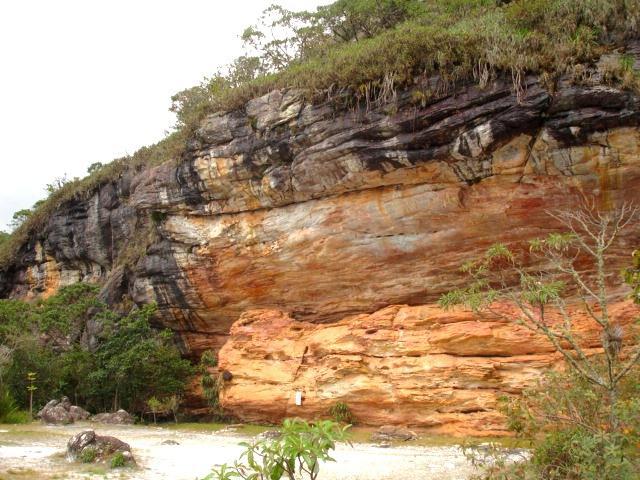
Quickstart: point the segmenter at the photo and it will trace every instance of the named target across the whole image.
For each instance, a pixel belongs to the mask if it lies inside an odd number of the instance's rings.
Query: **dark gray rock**
[[[121,453],[124,457],[126,462],[134,463],[134,459],[129,444],[111,436],[100,436],[96,434],[94,430],[86,430],[75,435],[68,440],[67,447],[67,456],[68,460],[73,461],[83,460],[87,457],[82,454],[89,449],[93,451],[92,456],[95,462],[105,462],[111,458],[115,453]]]
[[[43,423],[50,424],[68,424],[73,423],[74,420],[68,411],[62,405],[58,404],[45,410],[40,417]]]
[[[135,418],[126,411],[121,409],[114,413],[101,413],[93,416],[89,419],[93,422],[108,424],[132,424],[135,422]]]
[[[39,411],[37,412],[36,417],[37,418],[41,418],[42,416],[45,411],[54,407],[59,404],[59,400],[53,399],[52,399]]]
[[[86,420],[90,417],[90,413],[78,406],[73,406],[68,397],[62,397],[60,400],[52,399],[37,413],[36,417],[41,419],[44,423],[51,424],[69,424],[81,420]]]
[[[71,417],[74,421],[80,421],[89,419],[91,415],[89,412],[78,406],[74,406],[72,405],[69,409],[69,413]]]

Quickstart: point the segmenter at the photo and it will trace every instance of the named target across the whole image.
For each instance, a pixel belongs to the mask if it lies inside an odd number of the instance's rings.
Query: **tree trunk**
[[[611,387],[608,392],[609,400],[609,426],[611,432],[616,432],[618,429],[618,421],[616,411],[617,400],[618,394],[616,387]]]

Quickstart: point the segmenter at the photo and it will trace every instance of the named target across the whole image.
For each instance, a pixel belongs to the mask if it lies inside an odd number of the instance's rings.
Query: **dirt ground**
[[[47,426],[34,423],[29,425],[0,425],[0,480],[44,479],[73,480],[79,479],[166,480],[193,480],[207,476],[212,466],[233,462],[243,452],[238,443],[260,432],[260,427],[235,427],[183,425],[173,426],[115,426],[84,423],[67,426]],[[412,445],[392,445],[385,448],[368,443],[340,444],[334,453],[335,463],[322,464],[320,478],[324,480],[398,480],[419,478],[423,480],[465,480],[473,471],[456,445],[425,446],[423,442]],[[89,428],[101,435],[113,435],[130,444],[139,467],[111,470],[109,466],[68,463],[64,454],[68,438],[74,434]],[[167,440],[174,440],[178,445],[161,444]]]

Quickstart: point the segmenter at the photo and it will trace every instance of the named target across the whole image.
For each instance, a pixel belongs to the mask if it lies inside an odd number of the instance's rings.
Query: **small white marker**
[[[301,406],[302,404],[302,391],[296,391],[295,394],[295,402],[296,406]]]

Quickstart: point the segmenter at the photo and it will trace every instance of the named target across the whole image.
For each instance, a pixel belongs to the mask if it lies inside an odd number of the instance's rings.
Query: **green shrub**
[[[82,463],[92,463],[96,460],[97,454],[97,452],[95,448],[89,447],[85,447],[82,451],[79,458]]]
[[[29,417],[28,412],[20,411],[19,408],[11,394],[7,388],[0,385],[0,423],[11,424],[20,424],[29,422]]]
[[[35,373],[34,408],[39,408],[52,398],[58,398],[64,395],[70,396],[73,402],[93,411],[104,411],[121,407],[136,413],[143,413],[147,399],[153,396],[164,399],[181,394],[194,371],[189,361],[182,358],[169,330],[160,331],[151,327],[150,320],[156,308],[152,305],[134,310],[124,317],[110,310],[97,299],[97,287],[86,284],[76,284],[64,288],[46,300],[32,304],[16,300],[0,300],[0,343],[1,351],[0,380],[21,409],[29,406],[28,373]],[[84,324],[92,318],[104,327],[92,352],[81,346],[81,332]]]
[[[321,461],[335,461],[330,455],[331,451],[335,449],[336,441],[346,440],[348,426],[342,427],[331,421],[319,421],[311,424],[302,420],[287,419],[283,421],[281,437],[271,440],[262,440],[251,443],[240,443],[246,450],[241,456],[241,462],[237,462],[232,466],[224,465],[214,470],[204,480],[227,480],[235,478],[250,478],[258,480],[274,480],[282,477],[314,480],[318,477]]]
[[[354,418],[352,413],[349,407],[346,403],[342,402],[337,402],[329,408],[329,413],[332,417],[334,421],[341,423],[354,424]]]
[[[539,386],[527,390],[519,397],[505,399],[504,407],[510,430],[532,442],[531,458],[515,466],[510,466],[504,455],[498,455],[486,462],[485,478],[593,480],[630,480],[640,477],[640,348],[635,331],[624,324],[628,320],[610,308],[618,298],[611,290],[612,285],[610,246],[623,247],[620,232],[638,219],[640,209],[627,203],[601,212],[585,203],[581,209],[548,213],[568,230],[529,241],[528,249],[494,243],[479,259],[465,263],[460,270],[470,277],[467,287],[449,292],[440,299],[441,306],[463,305],[475,311],[485,311],[528,329],[546,339],[564,361],[564,372],[547,372]],[[585,330],[578,325],[580,313],[591,322],[600,344],[589,344],[591,351],[585,349]],[[634,253],[634,266],[623,272],[624,280],[638,290],[638,256]],[[511,305],[516,313],[504,313],[496,304]],[[583,312],[578,313],[576,298],[581,298]],[[528,266],[523,263],[523,250],[528,257]]]
[[[110,461],[110,466],[112,469],[125,467],[126,463],[126,459],[123,454],[122,452],[116,452],[112,457]]]

